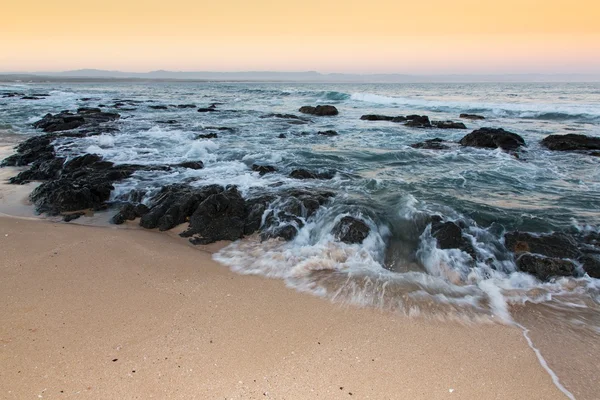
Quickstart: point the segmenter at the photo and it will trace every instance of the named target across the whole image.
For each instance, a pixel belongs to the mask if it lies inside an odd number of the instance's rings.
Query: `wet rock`
[[[576,242],[571,236],[561,233],[556,233],[541,235],[537,235],[525,232],[514,231],[505,234],[504,238],[506,249],[517,254],[522,253],[533,253],[543,255],[552,258],[565,258],[576,259],[582,255]]]
[[[306,120],[300,117],[293,114],[292,114],[291,114],[271,113],[273,114],[267,114],[260,117],[261,118],[273,118],[288,119],[292,119],[296,120],[307,121]]]
[[[328,130],[326,131],[319,131],[318,133],[319,135],[328,136],[338,136],[338,132],[337,132],[334,130]]]
[[[210,106],[203,108],[198,108],[197,112],[212,112],[219,111],[216,108],[216,104],[211,104]]]
[[[225,131],[234,132],[235,129],[234,128],[226,127],[221,127],[209,126],[204,128],[206,130],[212,130]]]
[[[370,232],[368,225],[359,219],[349,216],[345,216],[333,227],[332,233],[337,239],[345,243],[354,244],[363,242]]]
[[[261,165],[253,164],[251,168],[252,168],[253,171],[258,172],[260,176],[262,176],[268,173],[276,172],[276,168],[272,166],[266,165]]]
[[[335,173],[330,171],[329,172],[319,173],[309,171],[305,169],[296,169],[291,172],[290,177],[296,179],[320,179],[325,180],[332,179],[335,175]]]
[[[422,128],[427,128],[432,126],[428,116],[412,115],[408,115],[410,116],[406,116],[407,121],[404,126]]]
[[[155,122],[158,122],[156,123],[165,124],[176,124],[179,122],[176,120],[160,120]]]
[[[390,116],[371,114],[367,114],[369,115],[364,115],[360,118],[361,120],[372,121],[380,121],[399,122],[403,122],[407,121],[406,117],[402,116],[394,116],[396,117]]]
[[[421,142],[410,145],[413,148],[420,149],[441,150],[445,150],[451,148],[447,145],[443,143],[446,143],[443,139],[439,138],[433,138],[435,139],[426,140],[423,142]]]
[[[552,135],[548,136],[541,141],[542,145],[550,150],[559,151],[579,151],[600,150],[600,137],[595,137],[577,134],[568,134],[564,135]]]
[[[233,241],[243,237],[247,214],[246,203],[237,188],[233,187],[214,195],[212,195],[202,202],[191,216],[189,229],[181,234],[182,237],[195,237],[190,241],[195,244],[207,244],[222,240],[228,240]]]
[[[168,108],[168,106],[164,105],[150,105],[149,108],[156,110],[167,110]]]
[[[181,104],[177,105],[177,108],[183,109],[192,108],[196,108],[196,105],[194,104]]]
[[[200,188],[193,188],[189,186],[180,184],[174,184],[163,187],[150,201],[151,206],[148,212],[141,217],[140,226],[149,229],[157,228],[162,231],[171,229],[178,225],[188,221],[201,202],[214,194],[222,192],[224,188],[218,185],[212,185]]]
[[[510,151],[519,149],[521,146],[525,146],[525,142],[522,137],[514,133],[506,131],[501,128],[482,128],[472,132],[461,139],[459,143],[463,146],[486,148],[492,148],[490,149],[500,148],[504,150]]]
[[[196,139],[214,139],[218,138],[218,136],[217,134],[213,132],[213,133],[204,134],[200,134],[196,136]]]
[[[133,205],[132,203],[125,203],[121,208],[117,214],[112,217],[111,223],[119,225],[123,223],[128,220],[132,221],[136,219],[141,217],[149,212],[148,207],[142,204]]]
[[[54,147],[52,143],[55,138],[55,135],[41,135],[32,137],[21,143],[16,148],[16,153],[3,160],[1,166],[25,166],[36,161],[40,162],[51,159],[55,157]]]
[[[204,165],[202,161],[186,161],[188,162],[183,162],[172,166],[177,167],[192,169],[195,170],[203,169]]]
[[[63,216],[63,221],[66,222],[70,222],[79,218],[85,215],[85,213],[81,212],[77,212],[79,213],[74,213],[68,214]]]
[[[462,113],[459,117],[464,119],[475,120],[485,120],[485,117],[483,116],[474,114]]]
[[[577,270],[576,266],[573,262],[556,258],[551,258],[533,254],[526,253],[519,256],[517,260],[517,267],[522,271],[535,276],[542,281],[548,281],[551,277],[566,276],[573,276],[577,274]]]
[[[40,97],[32,96],[25,96],[20,98],[23,100],[38,100],[42,99]]]
[[[588,254],[581,257],[579,261],[582,265],[583,269],[589,276],[593,278],[600,279],[600,256]]]
[[[319,116],[334,116],[339,114],[337,108],[331,105],[317,105],[316,107],[310,106],[304,106],[299,109],[299,112],[312,115]]]
[[[438,128],[443,129],[467,129],[466,125],[464,123],[451,121],[435,121],[431,124]]]
[[[440,217],[434,217],[432,221],[431,232],[432,236],[437,240],[437,246],[441,249],[459,249],[467,253],[474,259],[476,259],[476,252],[470,241],[463,236],[461,227],[455,223],[450,221],[446,222],[442,222]]]
[[[65,111],[58,114],[47,114],[40,120],[33,124],[34,127],[41,129],[45,132],[53,132],[71,130],[86,125],[98,125],[117,120],[121,116],[118,114],[99,111],[101,109],[87,108],[81,108],[82,112],[75,114]]]
[[[281,139],[285,139],[286,137],[286,135],[282,133],[280,134],[279,134],[278,138]]]
[[[16,176],[9,179],[10,184],[24,184],[33,181],[43,181],[58,178],[63,166],[64,158],[53,158],[53,159],[42,161],[37,161],[33,163],[29,169],[21,172]]]
[[[247,215],[244,227],[244,235],[250,235],[257,231],[261,228],[263,221],[263,217],[268,206],[274,199],[274,196],[267,195],[256,198],[250,199],[246,201],[247,211]]]

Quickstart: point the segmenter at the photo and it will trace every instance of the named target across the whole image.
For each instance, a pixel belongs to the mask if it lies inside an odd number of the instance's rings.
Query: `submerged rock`
[[[167,110],[168,108],[168,106],[164,105],[150,105],[149,108],[156,110]]]
[[[433,138],[435,139],[426,140],[423,142],[421,142],[410,145],[413,148],[420,149],[441,150],[445,150],[451,148],[447,145],[443,143],[446,143],[443,139],[439,138]]]
[[[396,117],[390,116],[371,114],[367,114],[369,115],[364,115],[360,118],[361,120],[372,121],[380,121],[399,122],[403,122],[407,120],[406,117],[402,116],[394,116]]]
[[[564,135],[552,135],[548,136],[541,141],[542,145],[550,150],[559,151],[577,151],[600,150],[600,137],[595,137],[577,134],[568,134]]]
[[[213,112],[218,111],[216,108],[217,104],[215,103],[214,103],[209,106],[204,108],[198,108],[197,112]]]
[[[441,218],[433,218],[431,229],[431,233],[437,242],[437,246],[441,249],[459,249],[470,255],[474,259],[476,259],[476,252],[471,242],[463,236],[461,227],[455,223],[450,221],[442,223]]]
[[[334,116],[339,114],[337,108],[331,105],[317,105],[316,107],[310,106],[304,106],[299,109],[299,112],[312,115],[319,116]]]
[[[490,149],[500,148],[504,150],[516,150],[525,145],[524,139],[520,136],[514,133],[506,131],[501,128],[482,128],[472,132],[461,139],[459,143],[463,146],[486,148],[492,148]]]
[[[349,216],[345,216],[333,227],[332,233],[337,239],[345,243],[354,244],[363,242],[370,233],[370,229],[367,224],[359,219]]]
[[[516,263],[519,270],[535,276],[542,281],[548,281],[550,278],[560,276],[572,276],[576,275],[577,270],[576,266],[573,262],[556,258],[551,258],[533,254],[526,253],[519,256]]]
[[[296,169],[291,172],[290,176],[291,178],[304,180],[305,179],[320,179],[325,180],[332,179],[335,175],[335,173],[330,171],[329,172],[319,173],[309,171],[305,169]]]
[[[459,117],[464,119],[475,120],[485,120],[485,117],[480,115],[475,114],[461,113]]]
[[[196,136],[196,139],[214,139],[218,138],[218,136],[217,134],[213,132],[213,133],[204,134],[200,134]]]
[[[253,171],[258,172],[260,176],[262,176],[268,173],[276,172],[276,168],[272,166],[266,165],[261,165],[253,164],[251,168],[252,168]]]
[[[466,125],[464,123],[451,121],[435,121],[431,124],[438,128],[443,129],[467,129]]]

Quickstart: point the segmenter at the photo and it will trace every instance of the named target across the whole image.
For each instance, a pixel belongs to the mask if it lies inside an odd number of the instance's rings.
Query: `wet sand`
[[[0,217],[0,350],[0,398],[12,399],[35,398],[244,398],[308,399],[323,398],[424,399],[544,399],[565,398],[538,362],[518,328],[496,324],[467,325],[412,319],[376,310],[342,306],[286,288],[281,281],[235,274],[212,260],[210,252],[186,245],[178,238],[151,231],[82,226],[5,217]]]

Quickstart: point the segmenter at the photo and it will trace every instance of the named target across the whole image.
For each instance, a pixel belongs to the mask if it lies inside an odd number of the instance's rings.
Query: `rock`
[[[339,114],[337,108],[331,105],[317,105],[316,107],[310,106],[304,106],[299,109],[299,112],[312,115],[319,116],[334,116]]]
[[[244,235],[250,235],[257,231],[261,228],[263,222],[263,218],[264,214],[267,209],[268,205],[274,200],[275,197],[268,195],[257,198],[246,200],[247,212],[247,216],[244,227]]]
[[[64,215],[63,217],[63,221],[66,222],[70,222],[79,218],[84,215],[86,214],[82,212],[77,212],[79,213],[73,213]]]
[[[177,108],[183,109],[190,108],[196,108],[196,105],[194,104],[181,104],[177,105]]]
[[[541,235],[537,235],[530,233],[516,231],[505,234],[504,238],[506,249],[517,254],[526,252],[538,254],[552,258],[565,258],[576,259],[581,256],[577,243],[571,236],[560,233],[556,233]]]
[[[200,188],[193,188],[189,186],[180,184],[174,184],[163,187],[150,201],[151,207],[141,218],[140,222],[140,226],[149,229],[159,228],[162,231],[171,229],[178,225],[188,221],[199,205],[199,204],[212,195],[222,192],[224,188],[218,185],[211,185]]]
[[[186,161],[188,162],[183,162],[172,166],[177,167],[186,168],[196,170],[202,169],[205,167],[204,166],[202,161]]]
[[[179,122],[176,120],[160,120],[155,122],[158,122],[156,123],[165,124],[176,124]]]
[[[261,234],[261,242],[270,239],[279,238],[285,241],[291,241],[297,236],[298,232],[298,228],[292,224],[288,224],[280,227],[275,228]]]
[[[53,159],[42,161],[37,161],[33,163],[29,169],[21,172],[16,176],[9,179],[10,184],[22,184],[34,181],[41,181],[54,179],[58,178],[63,166],[64,158],[53,158]]]
[[[485,117],[480,115],[463,113],[458,117],[465,119],[474,120],[485,120]]]
[[[164,105],[150,105],[149,108],[156,110],[167,110],[168,108],[168,106]]]
[[[597,255],[588,255],[590,254],[582,256],[579,260],[583,266],[583,270],[592,278],[600,279],[600,257]]]
[[[467,129],[466,125],[464,123],[449,121],[435,121],[431,124],[438,128],[443,129]]]
[[[203,129],[208,130],[212,130],[225,131],[234,132],[235,129],[234,128],[226,127],[222,127],[208,126]]]
[[[196,139],[214,139],[218,138],[218,135],[215,133],[211,133],[207,134],[200,134],[196,136]]]
[[[271,113],[273,114],[267,114],[260,117],[261,118],[273,118],[288,119],[292,119],[296,120],[307,121],[306,120],[300,117],[293,114],[292,114],[291,114]]]
[[[32,96],[23,96],[25,97],[21,97],[21,99],[26,100],[40,100],[40,97]]]
[[[372,121],[382,121],[399,122],[403,122],[407,120],[406,117],[402,116],[396,116],[396,117],[381,115],[371,114],[367,114],[369,115],[364,115],[360,118],[361,120]]]
[[[427,128],[432,126],[431,124],[428,116],[410,115],[406,117],[407,121],[404,125],[410,127]]]
[[[435,139],[426,140],[423,142],[416,143],[411,145],[412,148],[420,149],[443,150],[449,149],[450,147],[444,144],[446,142],[442,139],[438,138],[433,138]]]
[[[41,129],[45,132],[53,132],[71,130],[85,125],[88,126],[94,126],[117,120],[120,116],[120,114],[103,112],[96,108],[80,108],[81,112],[75,114],[65,111],[55,115],[47,114],[40,120],[33,124],[34,127]]]
[[[287,138],[286,137],[286,135],[282,133],[278,136],[278,138],[283,139]]]
[[[332,179],[336,174],[332,172],[318,173],[312,172],[305,169],[296,169],[291,172],[290,177],[296,179],[321,179],[325,180]]]
[[[326,131],[319,131],[318,133],[319,135],[328,136],[338,136],[338,133],[336,131],[332,130],[328,130]]]
[[[122,206],[119,212],[111,218],[111,223],[119,225],[123,223],[128,220],[132,221],[144,215],[149,211],[147,207],[142,204],[134,205],[130,203],[126,203],[126,204]]]
[[[188,237],[195,236],[190,241],[195,244],[207,244],[222,240],[227,240],[231,241],[239,239],[243,237],[247,213],[245,201],[235,186],[217,194],[212,195],[202,202],[191,216],[189,229],[181,234],[182,237]]]
[[[252,168],[253,171],[258,172],[260,176],[262,176],[268,173],[276,172],[276,168],[272,166],[265,165],[261,165],[253,164],[251,168]]]
[[[446,222],[442,222],[440,216],[434,216],[432,219],[431,232],[432,236],[436,239],[438,248],[443,249],[459,249],[470,255],[475,261],[476,257],[476,252],[470,241],[463,236],[461,227],[455,223],[450,221]]]
[[[541,141],[541,145],[551,150],[558,151],[566,151],[583,150],[587,151],[592,150],[600,150],[600,138],[577,134],[568,134],[564,135],[552,135],[548,136]]]
[[[345,243],[354,244],[363,242],[365,238],[369,235],[370,229],[366,223],[356,218],[348,216],[344,216],[333,228],[332,233],[337,239]]]
[[[569,261],[556,258],[550,258],[532,254],[526,253],[519,256],[516,263],[519,270],[533,275],[543,281],[548,281],[550,278],[558,276],[574,276],[577,272],[576,265]]]
[[[522,137],[514,133],[506,131],[501,128],[497,129],[493,128],[482,128],[472,132],[461,139],[459,143],[463,146],[486,148],[500,148],[504,150],[516,150],[522,146],[525,146],[525,142]]]
[[[52,159],[55,157],[54,146],[51,144],[56,137],[53,135],[41,135],[39,136],[34,136],[19,144],[16,149],[16,153],[4,159],[1,165],[4,166],[25,166],[35,161],[40,162]]]
[[[201,112],[212,112],[219,111],[216,108],[216,102],[215,104],[212,104],[208,107],[204,108],[200,108],[196,111]]]

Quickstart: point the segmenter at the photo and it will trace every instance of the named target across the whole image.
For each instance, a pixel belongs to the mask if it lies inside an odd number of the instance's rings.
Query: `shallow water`
[[[252,237],[233,243],[214,256],[237,272],[284,279],[290,287],[351,304],[374,306],[413,315],[447,319],[512,322],[515,308],[530,303],[589,338],[597,339],[600,332],[600,281],[589,278],[561,278],[545,284],[517,270],[512,257],[504,248],[502,236],[509,229],[536,232],[597,230],[600,225],[600,157],[547,151],[538,142],[549,134],[577,133],[600,136],[600,84],[300,84],[278,83],[153,83],[2,84],[0,90],[51,94],[39,100],[0,99],[0,129],[7,134],[37,134],[30,124],[47,113],[99,105],[122,114],[118,132],[79,139],[58,139],[58,152],[68,156],[94,152],[115,163],[166,164],[202,160],[205,169],[140,172],[118,184],[112,198],[124,199],[132,189],[145,189],[150,195],[165,184],[184,182],[199,186],[215,183],[236,185],[246,197],[290,188],[325,189],[336,192],[336,197],[309,219],[293,242],[265,241]],[[528,145],[518,158],[501,151],[458,147],[443,151],[413,149],[408,145],[437,137],[453,141],[482,126],[503,128],[522,136]],[[431,213],[462,221],[482,261],[472,267],[468,255],[458,250],[438,250],[425,222]],[[360,121],[362,114],[404,115],[425,113],[433,120],[456,120],[460,113],[484,114],[486,121],[464,121],[469,130],[415,129],[391,122]],[[363,216],[372,231],[362,246],[338,243],[329,232],[344,215]],[[333,180],[299,181],[287,177],[295,167],[337,172]],[[341,113],[335,117],[304,116],[296,112],[301,105],[334,104]],[[202,107],[218,102],[218,112],[198,113],[195,108],[151,109],[153,105],[191,104]],[[253,163],[275,166],[279,172],[260,176],[250,168]],[[272,113],[294,113],[307,121],[265,117]],[[116,110],[109,106],[121,100],[129,100],[127,107]],[[326,137],[315,132],[334,129],[340,136]],[[217,139],[196,139],[197,134],[217,133]]]

